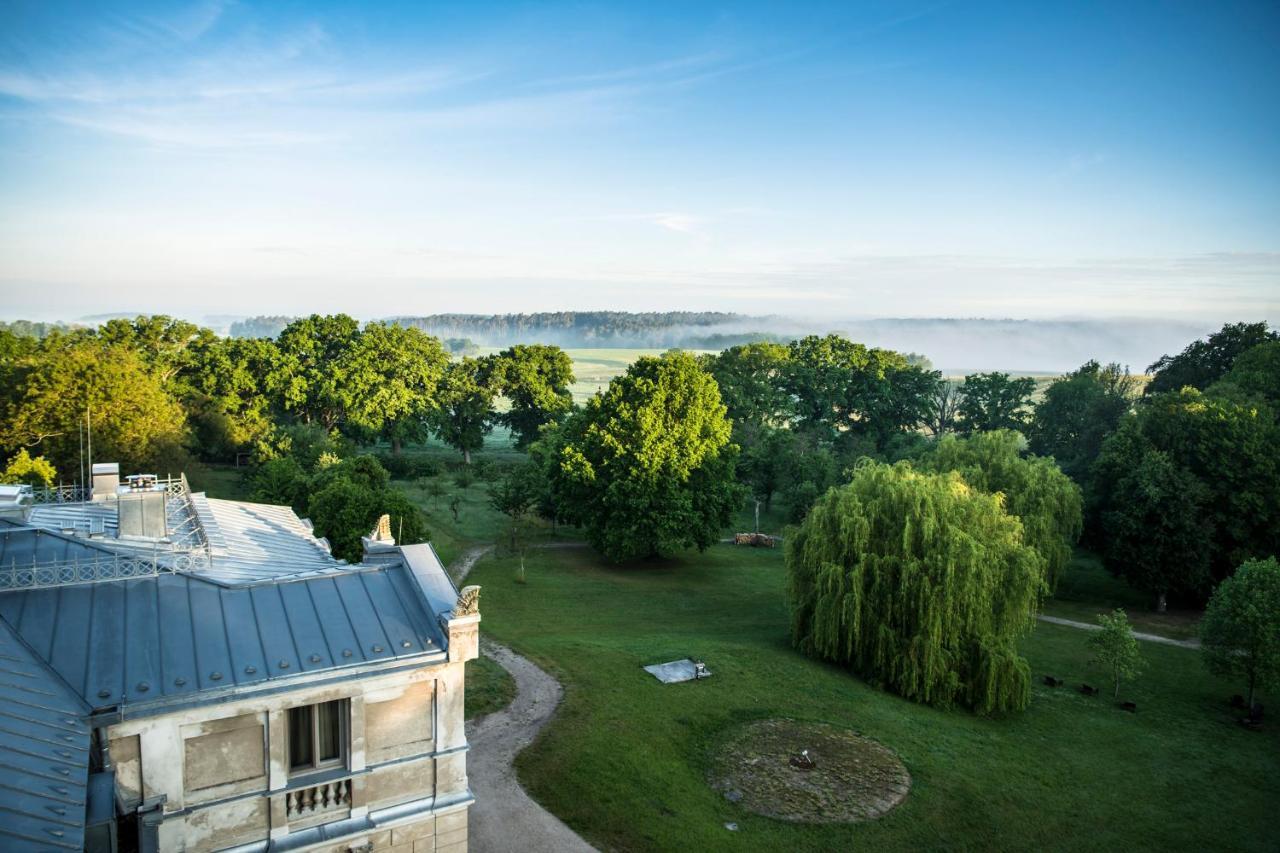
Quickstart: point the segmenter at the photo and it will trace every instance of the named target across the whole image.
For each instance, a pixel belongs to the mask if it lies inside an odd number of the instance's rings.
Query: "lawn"
[[[466,663],[466,682],[464,702],[465,708],[465,716],[467,720],[497,711],[509,704],[515,696],[517,690],[514,679],[498,663],[487,657],[482,656]]]
[[[516,584],[512,559],[482,560],[469,579],[483,585],[484,631],[553,671],[567,687],[564,704],[541,738],[517,759],[521,781],[537,799],[602,850],[837,849],[1275,849],[1274,812],[1280,801],[1280,727],[1252,733],[1234,723],[1225,699],[1241,687],[1204,674],[1197,652],[1142,642],[1148,672],[1122,695],[1138,703],[1138,714],[1123,713],[1105,699],[1035,684],[1032,705],[1025,713],[995,719],[919,706],[874,689],[841,669],[799,657],[788,645],[781,551],[717,546],[702,556],[624,568],[605,566],[587,549],[539,552],[529,559],[527,584]],[[752,815],[711,790],[704,781],[709,755],[737,722],[775,716],[832,723],[866,733],[897,751],[914,777],[911,794],[903,805],[881,821],[863,825],[799,826]],[[1086,632],[1043,624],[1024,643],[1034,673],[1100,684],[1104,677],[1087,663]],[[703,658],[715,675],[708,680],[664,687],[639,669],[642,665],[691,655]]]
[[[1125,610],[1135,630],[1176,639],[1188,639],[1197,636],[1197,628],[1204,611],[1171,607],[1163,614],[1155,612],[1153,599],[1105,570],[1096,555],[1078,548],[1058,584],[1054,597],[1045,603],[1043,610],[1046,614],[1095,624],[1098,615],[1118,607]]]

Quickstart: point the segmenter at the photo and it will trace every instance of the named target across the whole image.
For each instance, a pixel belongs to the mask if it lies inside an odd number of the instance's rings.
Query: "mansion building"
[[[397,851],[466,851],[470,803],[464,718],[464,663],[478,654],[478,587],[459,594],[430,544],[397,546],[384,517],[364,541],[363,562],[353,566],[335,558],[307,522],[286,507],[213,499],[189,489],[185,477],[167,480],[144,474],[121,479],[116,465],[93,465],[93,486],[38,491],[24,486],[0,486],[0,851]]]

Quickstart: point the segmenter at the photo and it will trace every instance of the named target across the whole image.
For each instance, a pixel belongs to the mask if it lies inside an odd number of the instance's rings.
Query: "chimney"
[[[118,524],[117,535],[121,538],[130,537],[161,539],[167,536],[167,495],[164,487],[158,484],[158,477],[150,474],[138,474],[127,477],[127,486],[117,488]]]
[[[93,488],[92,501],[101,501],[114,498],[120,485],[119,470],[119,463],[93,463],[92,468],[92,482]]]

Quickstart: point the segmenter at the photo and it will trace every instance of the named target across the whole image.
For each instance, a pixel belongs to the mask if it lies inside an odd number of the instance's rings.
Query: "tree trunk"
[[[1115,688],[1113,698],[1118,700],[1119,693],[1121,681],[1118,671],[1114,671],[1114,682]]]
[[[464,464],[469,465],[471,464],[471,454],[469,449],[464,449],[463,452],[464,460]]]
[[[402,445],[400,436],[393,436],[391,442],[393,455],[397,456],[401,455]]]
[[[1157,613],[1165,613],[1167,610],[1167,597],[1164,591],[1158,593],[1157,600]]]

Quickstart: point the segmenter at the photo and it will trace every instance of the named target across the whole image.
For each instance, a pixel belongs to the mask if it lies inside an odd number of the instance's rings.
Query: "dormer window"
[[[319,704],[292,708],[288,712],[288,734],[290,775],[301,775],[317,771],[346,766],[348,732],[348,700],[336,700]]]

